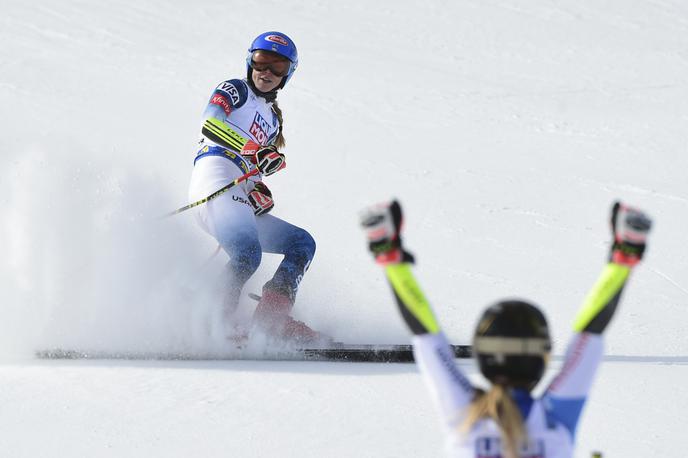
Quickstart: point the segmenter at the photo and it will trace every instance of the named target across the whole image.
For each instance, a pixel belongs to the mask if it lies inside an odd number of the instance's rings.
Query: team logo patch
[[[264,119],[260,114],[261,113],[256,112],[253,122],[249,130],[249,133],[252,134],[260,145],[266,145],[268,140],[268,134],[270,125]]]
[[[227,98],[219,94],[215,94],[212,98],[210,102],[212,104],[214,104],[220,106],[224,111],[226,115],[230,114],[232,110],[231,106]]]
[[[223,82],[218,85],[216,89],[226,94],[230,97],[231,101],[231,105],[234,105],[238,103],[240,98],[239,93],[236,87],[232,84],[227,82]]]
[[[232,199],[235,201],[246,205],[251,206],[250,202],[247,200],[241,197],[234,195],[233,194]]]
[[[288,46],[288,42],[283,36],[277,35],[269,35],[264,38],[268,41],[279,44],[284,46]]]

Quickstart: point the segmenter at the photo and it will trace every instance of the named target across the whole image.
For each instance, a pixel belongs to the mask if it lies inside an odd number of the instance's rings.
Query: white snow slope
[[[648,209],[656,221],[647,255],[625,292],[623,304],[607,335],[609,357],[602,367],[579,429],[577,457],[586,457],[597,448],[610,457],[681,456],[688,447],[685,413],[688,409],[688,257],[684,235],[688,222],[688,6],[681,0],[448,1],[246,2],[0,0],[0,209],[0,289],[0,454],[4,457],[360,456],[391,457],[440,456],[443,440],[436,414],[414,366],[277,362],[45,362],[31,357],[36,349],[57,346],[119,350],[209,350],[221,348],[215,316],[217,302],[207,291],[225,262],[222,254],[203,266],[215,246],[186,213],[160,222],[156,216],[185,204],[202,109],[217,82],[245,75],[245,51],[253,36],[274,28],[293,36],[300,49],[300,68],[280,97],[286,120],[288,169],[267,180],[277,199],[275,214],[310,230],[319,244],[316,259],[304,281],[294,314],[339,339],[354,342],[408,342],[408,336],[380,273],[366,252],[355,214],[364,205],[397,196],[407,214],[405,242],[418,258],[416,271],[451,340],[466,344],[480,310],[501,296],[523,296],[543,305],[551,321],[556,354],[562,354],[575,311],[603,265],[609,241],[607,215],[614,198]],[[246,291],[257,291],[280,260],[268,256]],[[461,366],[479,383],[475,367],[466,360]]]

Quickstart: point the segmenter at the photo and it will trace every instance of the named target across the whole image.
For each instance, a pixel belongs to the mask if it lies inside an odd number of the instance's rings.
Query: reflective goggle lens
[[[250,63],[251,68],[260,72],[268,70],[274,75],[278,77],[283,77],[287,75],[291,65],[290,61],[280,56],[267,52],[255,51],[252,55]]]

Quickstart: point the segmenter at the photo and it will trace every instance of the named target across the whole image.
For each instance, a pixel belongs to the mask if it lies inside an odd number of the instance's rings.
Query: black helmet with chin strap
[[[484,312],[477,326],[474,336],[473,351],[477,358],[481,372],[491,382],[530,390],[537,384],[544,372],[548,355],[551,349],[551,342],[546,318],[540,310],[532,304],[518,300],[504,300],[490,307]]]

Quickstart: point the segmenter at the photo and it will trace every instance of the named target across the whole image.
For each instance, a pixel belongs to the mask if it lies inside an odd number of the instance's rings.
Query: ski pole
[[[193,203],[191,203],[178,209],[163,215],[159,218],[164,218],[172,216],[180,213],[197,206],[207,202],[215,198],[224,193],[230,189],[246,180],[250,177],[257,174],[259,171],[257,168],[237,178],[227,185],[221,188],[204,198]]]

